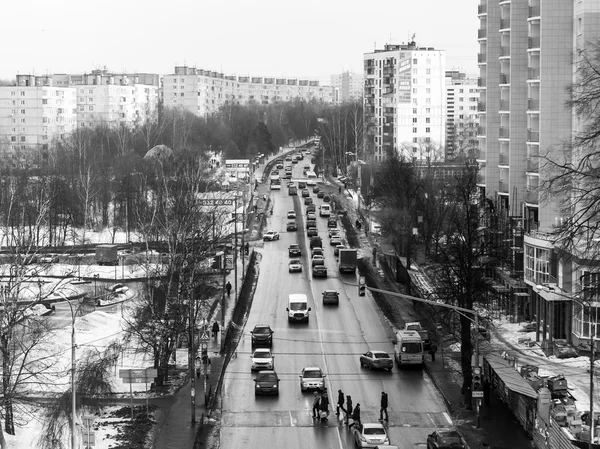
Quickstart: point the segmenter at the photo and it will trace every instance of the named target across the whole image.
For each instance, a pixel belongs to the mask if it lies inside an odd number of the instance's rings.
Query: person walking
[[[431,356],[432,362],[435,362],[435,354],[437,351],[437,345],[434,343],[432,343],[430,347],[430,348],[429,352]]]
[[[360,406],[360,403],[357,403],[356,406],[353,411],[352,415],[353,423],[352,425],[355,426],[361,426]]]
[[[320,399],[319,407],[321,420],[326,422],[328,420],[329,408],[329,400],[327,392],[325,389]]]
[[[353,410],[353,404],[352,399],[350,395],[347,395],[346,398],[346,411],[345,409],[346,415],[346,424],[349,424],[349,419],[351,418]]]
[[[249,244],[247,241],[245,244],[245,252],[247,256],[249,253]]]
[[[315,390],[314,395],[312,413],[313,420],[314,419],[318,419],[319,417],[319,413],[320,397],[319,393]]]
[[[345,399],[344,394],[340,388],[338,391],[338,399],[336,409],[336,414],[338,417],[340,413],[340,409],[345,412],[344,407],[344,401]]]
[[[382,392],[381,396],[380,409],[380,416],[379,420],[383,422],[383,415],[385,412],[385,421],[388,421],[388,410],[387,412],[388,404],[388,397],[387,393],[383,392]]]
[[[228,281],[225,287],[226,287],[227,295],[230,296],[231,291],[232,287],[231,283]]]
[[[213,324],[212,329],[213,337],[216,339],[219,333],[220,329],[219,325],[217,321],[216,320]]]

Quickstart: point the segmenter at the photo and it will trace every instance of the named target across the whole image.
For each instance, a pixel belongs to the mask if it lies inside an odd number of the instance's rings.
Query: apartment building
[[[117,74],[104,69],[82,74],[52,74],[53,83],[58,86],[68,86],[77,88],[77,127],[93,127],[100,124],[105,124],[112,127],[123,124],[129,127],[139,126],[157,111],[159,99],[159,75],[146,73],[135,74]]]
[[[297,100],[333,103],[335,98],[333,86],[321,86],[317,80],[225,75],[221,73],[184,66],[176,66],[175,73],[163,76],[163,90],[164,106],[172,108],[182,108],[202,117],[208,116],[217,112],[222,106],[230,104],[244,105],[253,103],[260,104],[271,104]]]
[[[453,160],[460,156],[463,157],[474,158],[478,148],[477,131],[479,121],[477,109],[479,97],[479,91],[476,79],[470,78],[464,73],[456,71],[446,71],[446,103],[447,107],[445,159],[449,161]]]
[[[429,47],[418,47],[413,40],[407,44],[396,45],[386,44],[382,49],[364,54],[364,89],[365,157],[370,160],[382,161],[394,153],[417,159],[443,159],[441,152],[445,146],[446,130],[445,61],[445,52]]]
[[[361,99],[363,94],[364,79],[362,74],[356,74],[351,71],[344,71],[343,73],[331,75],[330,79],[331,85],[334,89],[335,95],[335,103],[339,104],[350,101],[357,101]]]
[[[555,339],[564,339],[576,345],[589,339],[592,331],[599,335],[598,307],[582,308],[573,299],[581,290],[581,279],[591,272],[595,278],[600,277],[593,261],[581,255],[569,254],[556,246],[552,232],[556,223],[569,217],[562,217],[555,200],[546,198],[538,188],[548,176],[540,167],[540,153],[560,161],[563,157],[562,143],[571,139],[578,121],[565,105],[570,98],[566,88],[575,81],[574,55],[588,43],[597,39],[600,31],[600,0],[500,0],[481,0],[478,6],[480,51],[478,56],[480,97],[478,106],[480,126],[478,131],[480,176],[479,181],[480,193],[495,204],[499,220],[493,232],[500,230],[514,261],[509,270],[496,270],[499,294],[508,296],[516,315],[523,317],[536,317],[538,324],[537,338],[547,353],[552,353]]]
[[[0,86],[0,147],[3,159],[11,165],[16,167],[29,166],[40,164],[49,157],[50,146],[57,141],[63,141],[76,128],[77,118],[76,89],[72,87],[63,87],[55,86],[51,76],[17,75],[15,86]]]

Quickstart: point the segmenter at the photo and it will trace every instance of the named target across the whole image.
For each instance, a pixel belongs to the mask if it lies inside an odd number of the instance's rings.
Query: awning
[[[510,391],[536,399],[538,395],[531,385],[521,376],[509,362],[509,361],[498,355],[494,354],[487,354],[484,358]]]

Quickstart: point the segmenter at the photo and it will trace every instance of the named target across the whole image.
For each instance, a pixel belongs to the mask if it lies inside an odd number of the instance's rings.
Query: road
[[[274,213],[269,219],[267,228],[280,231],[280,241],[266,242],[258,250],[262,255],[259,278],[250,315],[235,358],[229,365],[224,378],[220,438],[220,447],[230,449],[246,449],[263,448],[267,442],[271,447],[300,448],[340,448],[355,447],[350,433],[334,415],[338,389],[352,396],[354,404],[361,403],[362,422],[378,422],[381,391],[389,394],[389,434],[391,443],[403,448],[424,447],[427,435],[432,429],[451,425],[443,400],[432,383],[420,369],[399,370],[395,366],[392,372],[373,372],[360,368],[359,355],[371,348],[393,352],[390,329],[370,296],[358,297],[355,276],[345,275],[341,278],[336,267],[336,260],[329,242],[325,218],[317,218],[318,231],[323,240],[328,279],[311,279],[308,241],[305,236],[304,203],[302,196],[289,196],[285,181],[281,191],[271,191],[271,197],[274,202]],[[249,332],[256,324],[269,324],[274,330],[275,369],[281,379],[279,397],[254,397],[254,378],[250,370],[251,341]],[[313,396],[311,392],[301,393],[298,376],[304,366],[319,366],[327,375],[326,381],[332,406],[332,414],[328,423],[313,421],[311,414]],[[290,293],[305,293],[312,308],[309,324],[288,324],[286,311],[287,299]],[[298,242],[302,249],[303,273],[288,273],[288,245]],[[324,289],[336,289],[340,294],[340,306],[323,306],[320,295]],[[286,214],[289,209],[297,210],[298,232],[285,232]],[[294,166],[293,178],[302,178],[302,168],[311,158],[307,157]],[[318,207],[322,202],[310,187],[311,195]]]

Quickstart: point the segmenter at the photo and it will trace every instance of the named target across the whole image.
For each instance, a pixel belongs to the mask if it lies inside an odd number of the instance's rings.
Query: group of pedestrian
[[[339,388],[338,393],[338,397],[336,405],[336,415],[344,414],[342,421],[347,425],[349,429],[355,426],[361,426],[361,407],[359,402],[354,407],[351,395],[344,395],[343,391]],[[313,404],[313,418],[327,421],[327,416],[329,412],[329,400],[326,388],[323,393],[315,392]],[[382,391],[380,403],[380,421],[388,421],[388,394]]]
[[[321,394],[317,391],[314,392],[314,396],[312,414],[313,419],[319,419],[324,422],[327,422],[329,413],[329,399],[326,387]]]

